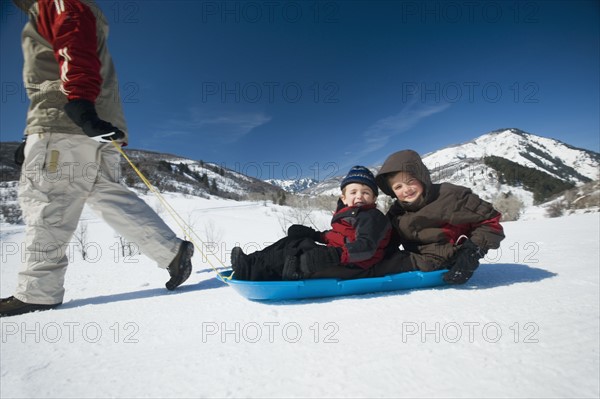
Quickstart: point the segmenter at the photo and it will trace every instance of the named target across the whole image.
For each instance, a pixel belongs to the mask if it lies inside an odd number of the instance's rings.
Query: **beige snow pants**
[[[39,304],[55,304],[63,301],[64,291],[64,279],[68,262],[66,250],[78,224],[85,203],[97,213],[119,234],[138,245],[141,251],[158,263],[159,267],[166,268],[176,255],[181,241],[157,214],[138,196],[118,182],[120,154],[112,143],[102,144],[82,135],[45,133],[28,135],[19,188],[19,199],[26,225],[24,262],[19,272],[17,289],[14,296],[23,302]]]

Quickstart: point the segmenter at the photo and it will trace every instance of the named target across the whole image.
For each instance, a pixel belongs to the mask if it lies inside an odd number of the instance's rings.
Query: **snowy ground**
[[[194,258],[195,270],[186,284],[173,293],[163,288],[168,274],[143,255],[121,256],[116,234],[93,214],[86,212],[88,260],[83,262],[77,245],[72,244],[72,262],[67,275],[65,304],[57,310],[1,319],[0,397],[166,397],[550,397],[599,398],[599,348],[600,344],[599,237],[599,213],[504,224],[507,236],[500,250],[491,252],[472,280],[465,286],[314,300],[265,303],[247,301],[215,278],[215,273],[198,251]],[[219,243],[204,247],[213,266],[229,263],[229,251],[237,242],[249,251],[280,238],[283,225],[303,216],[284,207],[219,200],[205,200],[168,196],[169,201],[204,240]],[[2,225],[2,259],[0,295],[12,295],[22,254],[23,227]],[[310,216],[319,229],[327,226],[329,217],[325,212]],[[166,211],[162,216],[171,223]]]

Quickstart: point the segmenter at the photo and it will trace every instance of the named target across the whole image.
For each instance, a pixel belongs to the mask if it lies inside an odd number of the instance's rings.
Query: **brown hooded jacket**
[[[396,198],[388,183],[389,178],[399,172],[407,172],[423,184],[424,190],[422,198],[410,204],[396,200],[387,213],[395,232],[392,245],[401,244],[411,255],[403,261],[408,264],[402,270],[419,269],[425,271],[441,269],[448,266],[448,261],[455,254],[459,237],[464,235],[485,251],[498,248],[504,237],[503,229],[499,222],[501,215],[491,204],[481,199],[468,188],[447,183],[433,184],[428,170],[417,153],[411,150],[405,150],[394,153],[387,158],[376,177],[376,182],[383,192]]]

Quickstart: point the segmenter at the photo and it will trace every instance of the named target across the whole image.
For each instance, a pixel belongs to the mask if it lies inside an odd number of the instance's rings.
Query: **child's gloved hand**
[[[316,241],[321,241],[321,232],[319,232],[310,227],[297,224],[293,224],[288,229],[288,237],[293,238],[310,238]]]
[[[479,260],[485,256],[485,251],[472,242],[471,240],[467,239],[461,246],[454,257],[454,260],[451,264],[452,266],[448,272],[444,274],[443,279],[450,284],[464,284],[470,279],[479,265]]]
[[[320,246],[303,253],[300,257],[300,269],[304,276],[309,275],[321,270],[334,266],[340,266],[341,251],[343,251],[339,248],[327,246]]]
[[[19,146],[17,148],[14,155],[14,161],[16,165],[21,166],[22,166],[25,160],[25,156],[24,151],[26,143],[24,139]]]

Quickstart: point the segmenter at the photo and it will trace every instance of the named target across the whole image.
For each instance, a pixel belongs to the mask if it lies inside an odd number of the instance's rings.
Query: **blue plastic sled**
[[[334,279],[311,279],[295,281],[246,281],[231,279],[227,279],[233,271],[229,270],[218,275],[218,279],[226,283],[244,297],[251,300],[261,301],[315,298],[352,295],[391,291],[434,287],[446,284],[441,276],[448,270],[442,270],[430,272],[413,271],[379,277],[346,280]]]

